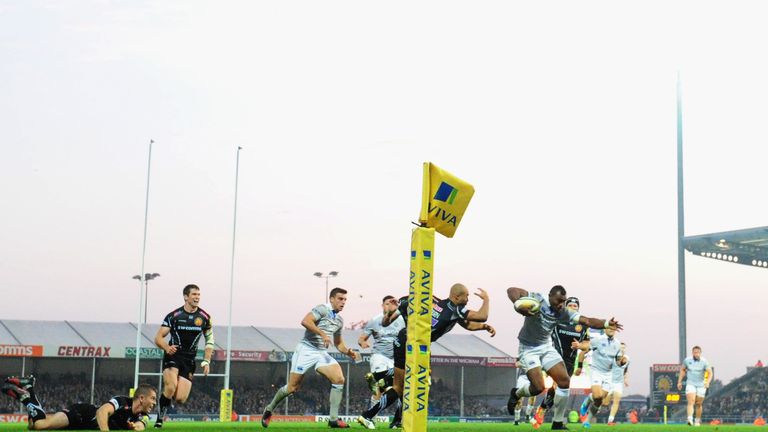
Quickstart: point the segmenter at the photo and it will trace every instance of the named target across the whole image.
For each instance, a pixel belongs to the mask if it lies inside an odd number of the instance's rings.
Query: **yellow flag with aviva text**
[[[474,193],[474,186],[429,162],[424,162],[422,206],[420,217],[420,222],[449,238],[453,237]]]

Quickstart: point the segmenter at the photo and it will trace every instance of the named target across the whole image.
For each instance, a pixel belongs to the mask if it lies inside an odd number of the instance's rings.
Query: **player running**
[[[621,325],[613,318],[605,320],[585,317],[579,312],[564,307],[567,298],[565,289],[558,284],[550,290],[548,296],[514,287],[507,290],[508,298],[514,303],[522,297],[532,297],[540,302],[540,310],[536,312],[527,311],[519,312],[525,316],[524,323],[518,335],[519,345],[519,365],[528,376],[530,384],[520,388],[515,387],[511,391],[507,407],[510,415],[514,415],[514,408],[519,398],[538,394],[544,390],[544,379],[542,375],[542,369],[553,379],[557,387],[555,391],[552,430],[568,430],[564,423],[566,406],[569,394],[570,378],[562,358],[553,345],[551,334],[558,322],[568,322],[598,329],[605,328],[622,329]]]
[[[184,404],[189,396],[196,367],[195,362],[198,345],[201,335],[205,337],[205,345],[204,358],[200,364],[203,369],[203,373],[207,376],[210,370],[210,364],[215,344],[210,315],[199,307],[200,297],[200,289],[197,285],[189,284],[183,288],[184,305],[169,313],[165,318],[155,336],[155,344],[165,352],[163,359],[163,387],[158,406],[158,417],[154,425],[155,428],[161,428],[167,411],[173,400],[180,404]]]
[[[629,358],[626,354],[626,344],[621,341],[621,356],[627,359],[623,364],[615,364],[612,368],[612,379],[611,390],[604,401],[604,405],[610,406],[610,410],[607,424],[610,426],[615,426],[615,417],[619,409],[624,387],[629,386],[628,377]]]
[[[433,296],[432,307],[431,342],[435,341],[445,334],[452,330],[457,323],[469,331],[487,331],[494,337],[496,332],[493,327],[485,323],[488,317],[489,305],[489,297],[485,290],[478,288],[476,295],[484,301],[479,311],[468,310],[467,305],[469,298],[468,289],[462,284],[457,283],[451,287],[449,297],[442,300]],[[406,327],[400,330],[394,344],[394,374],[393,387],[387,390],[381,397],[378,404],[376,404],[357,418],[358,423],[369,429],[376,429],[372,419],[382,410],[394,403],[399,401],[403,394],[406,356],[408,296],[400,298],[398,309],[384,318],[381,325],[388,326],[398,318],[402,316]],[[398,423],[393,421],[389,428],[399,427]],[[389,303],[397,304],[399,303],[392,298]]]
[[[373,393],[369,407],[378,402],[382,393],[392,386],[394,371],[394,352],[393,343],[401,329],[405,327],[404,319],[400,317],[386,327],[381,324],[385,315],[389,315],[397,309],[397,305],[389,301],[395,298],[388,294],[382,300],[382,312],[369,320],[358,340],[359,346],[364,349],[372,347],[368,341],[371,336],[374,340],[370,362],[370,372],[365,375]]]
[[[270,423],[273,412],[285,398],[299,390],[305,374],[309,369],[314,367],[315,371],[323,376],[331,383],[330,398],[330,412],[328,425],[332,428],[349,428],[348,424],[338,418],[339,407],[341,402],[345,380],[342,369],[336,360],[328,354],[328,350],[332,336],[334,346],[341,352],[356,360],[360,359],[360,353],[346,346],[342,338],[343,320],[339,314],[343,309],[347,300],[347,291],[338,287],[331,290],[328,304],[321,304],[314,307],[303,319],[301,324],[306,330],[303,338],[295,348],[291,361],[290,377],[287,384],[279,388],[271,402],[266,406],[262,416],[262,426],[266,428]]]
[[[580,415],[588,418],[583,422],[583,427],[590,427],[606,397],[611,390],[613,381],[612,370],[627,363],[628,359],[622,355],[621,342],[615,337],[616,329],[609,327],[604,330],[604,334],[595,335],[588,341],[579,342],[575,340],[571,343],[574,349],[592,350],[592,362],[590,372],[591,393],[583,402],[580,409]]]
[[[578,323],[564,322],[558,321],[552,333],[552,341],[555,348],[562,358],[567,372],[569,376],[580,375],[582,364],[584,360],[584,351],[571,349],[571,342],[575,339],[579,341],[589,340],[589,336],[588,327]],[[536,421],[540,425],[543,421],[546,410],[551,409],[554,403],[555,390],[555,386],[550,386],[546,396],[537,410],[535,416]],[[576,297],[568,297],[565,303],[565,307],[577,313],[580,307],[580,300]]]
[[[156,402],[156,390],[149,384],[140,384],[136,390],[133,397],[119,396],[114,396],[107,402],[99,406],[83,403],[71,404],[68,409],[48,415],[37,398],[34,391],[35,381],[34,375],[27,377],[12,377],[6,378],[2,387],[2,392],[19,401],[26,407],[28,414],[28,430],[35,430],[99,430],[103,431],[114,430],[129,430],[140,431],[145,430],[147,423],[147,416],[152,410]]]
[[[687,425],[700,426],[703,408],[703,404],[712,376],[712,367],[705,358],[701,357],[702,349],[698,346],[692,347],[692,356],[685,359],[681,367],[677,385],[678,390],[682,390],[683,379],[686,379],[686,383],[685,390],[687,402]],[[693,417],[694,411],[695,404],[695,422]]]

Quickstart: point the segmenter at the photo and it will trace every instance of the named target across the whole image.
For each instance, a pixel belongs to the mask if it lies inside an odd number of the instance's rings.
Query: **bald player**
[[[481,299],[483,303],[478,311],[474,311],[467,308],[469,297],[468,289],[462,283],[452,285],[448,299],[440,299],[433,296],[432,305],[431,342],[435,341],[453,329],[456,323],[470,331],[487,331],[494,337],[495,329],[487,323],[489,308],[489,297],[485,290],[478,288],[475,295]],[[400,399],[403,393],[405,368],[407,333],[408,297],[406,296],[397,301],[393,299],[389,302],[398,305],[397,309],[386,315],[382,321],[382,326],[387,326],[402,315],[406,325],[398,334],[397,338],[394,342],[394,374],[393,387],[387,390],[381,397],[378,403],[374,405],[357,419],[358,423],[369,429],[376,429],[373,418],[383,409],[396,402],[401,403]],[[392,427],[398,427],[397,421],[393,421]]]

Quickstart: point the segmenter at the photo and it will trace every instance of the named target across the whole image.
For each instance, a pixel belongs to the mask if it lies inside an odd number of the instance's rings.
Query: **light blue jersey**
[[[621,343],[615,336],[610,338],[604,334],[600,334],[591,338],[590,343],[590,348],[592,352],[592,368],[603,373],[610,373],[614,367],[618,367],[617,359],[620,359]]]
[[[331,345],[335,336],[340,336],[343,328],[343,320],[341,316],[333,310],[330,304],[320,304],[313,308],[311,312],[315,318],[317,327],[331,338]],[[328,349],[324,346],[322,337],[315,333],[306,330],[303,338],[301,342],[309,346],[323,350]]]
[[[379,314],[368,321],[364,329],[364,333],[373,337],[374,341],[372,348],[372,353],[380,354],[389,359],[394,359],[394,350],[393,343],[401,329],[405,327],[404,317],[400,316],[394,321],[386,327],[381,326],[383,314]]]
[[[688,357],[683,361],[683,366],[686,371],[686,380],[687,384],[697,386],[704,386],[704,373],[710,366],[707,360],[702,357],[697,361],[692,357]]]
[[[538,293],[530,292],[529,297],[535,298],[540,302],[541,306],[539,313],[533,316],[526,316],[522,327],[518,335],[518,339],[522,345],[529,347],[534,347],[552,343],[552,332],[558,322],[564,322],[576,324],[581,316],[579,312],[575,312],[563,306],[559,312],[554,310],[550,304],[548,298]]]

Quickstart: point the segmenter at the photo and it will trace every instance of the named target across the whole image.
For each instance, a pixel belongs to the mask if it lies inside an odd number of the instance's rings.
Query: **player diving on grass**
[[[210,315],[199,307],[200,297],[200,289],[197,285],[189,284],[183,288],[184,305],[167,314],[154,338],[155,344],[164,351],[163,364],[163,387],[158,406],[158,417],[155,423],[154,428],[161,428],[168,409],[173,401],[180,404],[185,403],[189,396],[196,367],[195,360],[199,340],[201,336],[205,336],[205,345],[204,358],[200,364],[203,369],[203,373],[207,376],[210,370],[210,364],[215,344]]]
[[[7,377],[2,386],[2,392],[19,401],[24,405],[28,413],[28,430],[99,430],[103,431],[116,430],[129,430],[140,431],[145,430],[147,423],[147,416],[152,410],[156,402],[156,389],[149,384],[140,384],[134,393],[134,397],[120,396],[114,396],[105,403],[99,406],[85,403],[76,403],[61,411],[51,414],[47,414],[35,394],[35,379],[33,375],[28,377]]]
[[[347,355],[354,360],[360,359],[360,353],[346,346],[342,338],[343,320],[340,314],[344,307],[347,300],[347,291],[338,287],[332,289],[329,295],[329,303],[315,306],[303,319],[301,324],[306,330],[303,338],[295,348],[291,361],[290,375],[287,384],[279,388],[271,402],[265,407],[261,422],[263,427],[268,427],[274,411],[285,398],[299,390],[306,372],[313,368],[331,383],[330,398],[330,409],[328,426],[332,428],[349,428],[348,424],[338,418],[339,407],[341,402],[345,380],[340,364],[328,353],[328,348],[331,343],[331,338],[338,351]]]
[[[370,372],[366,374],[366,380],[371,388],[372,393],[370,407],[378,402],[382,393],[393,385],[394,367],[394,352],[393,343],[401,329],[405,327],[404,319],[400,317],[387,326],[381,326],[385,315],[391,315],[397,308],[397,304],[390,301],[395,299],[392,295],[387,295],[382,300],[382,312],[369,320],[359,337],[358,344],[363,349],[372,348],[372,353],[370,359]],[[373,346],[367,341],[373,337]]]
[[[558,284],[550,290],[548,296],[514,287],[507,290],[508,298],[514,303],[519,302],[515,309],[526,318],[518,335],[519,345],[519,365],[528,377],[530,384],[520,388],[515,387],[511,391],[507,406],[509,414],[513,415],[518,399],[538,394],[545,389],[542,369],[553,379],[557,387],[555,391],[552,430],[568,430],[564,423],[566,406],[569,394],[570,378],[561,356],[553,346],[551,334],[558,322],[570,322],[597,329],[607,328],[622,329],[621,325],[613,318],[605,320],[585,317],[579,312],[564,307],[567,299],[566,290]],[[537,304],[539,308],[521,305],[522,303]]]
[[[604,334],[599,334],[588,340],[580,342],[574,338],[572,342],[572,348],[587,351],[592,350],[592,360],[590,372],[591,393],[583,402],[580,408],[580,416],[588,416],[582,425],[588,428],[594,420],[600,408],[604,403],[613,386],[613,369],[618,368],[627,364],[629,360],[624,356],[620,341],[615,336],[617,328],[611,327],[604,328]]]
[[[486,291],[479,288],[475,295],[481,298],[483,302],[479,311],[474,311],[467,308],[469,297],[468,289],[462,284],[457,283],[451,287],[449,297],[442,300],[433,296],[432,307],[431,342],[435,342],[442,336],[452,330],[457,323],[469,331],[487,331],[494,337],[496,332],[493,327],[485,323],[488,317],[489,305],[489,298]],[[401,404],[390,428],[399,427],[402,403],[400,399],[403,393],[405,370],[407,330],[408,296],[399,300],[391,299],[389,303],[398,305],[397,309],[384,317],[381,325],[388,326],[399,317],[403,317],[406,327],[400,330],[394,344],[394,375],[393,386],[382,395],[379,401],[357,418],[358,423],[369,429],[375,429],[374,418],[380,411],[395,403]]]

